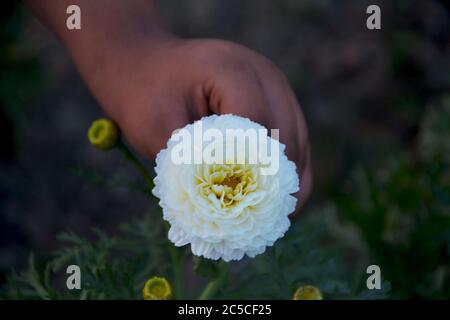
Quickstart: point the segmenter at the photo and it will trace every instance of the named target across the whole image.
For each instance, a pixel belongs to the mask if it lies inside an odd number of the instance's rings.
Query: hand
[[[271,129],[276,128],[280,129],[280,141],[287,145],[288,158],[296,163],[301,179],[301,191],[297,194],[300,204],[304,203],[311,190],[312,180],[308,135],[305,121],[295,97],[286,79],[278,69],[266,58],[240,45],[220,40],[183,40],[171,37],[155,45],[152,41],[148,46],[142,44],[114,55],[114,60],[104,63],[104,70],[96,77],[94,93],[99,99],[104,108],[119,125],[130,144],[143,156],[153,158],[165,145],[174,130],[210,114],[225,114],[230,113],[249,118]]]
[[[119,125],[130,144],[145,157],[152,158],[163,148],[174,130],[212,113],[223,114],[231,113],[249,118],[271,129],[280,129],[280,140],[286,145],[289,159],[295,162],[301,179],[301,191],[297,194],[300,206],[304,203],[312,188],[312,176],[307,127],[296,98],[284,76],[271,62],[259,54],[237,44],[219,40],[183,40],[174,36],[167,27],[152,2],[148,0],[60,0],[56,2],[52,0],[25,0],[27,4],[59,37],[69,50],[81,74],[103,108]],[[81,30],[73,32],[66,29],[64,12],[69,4],[76,4],[83,9],[83,25]]]

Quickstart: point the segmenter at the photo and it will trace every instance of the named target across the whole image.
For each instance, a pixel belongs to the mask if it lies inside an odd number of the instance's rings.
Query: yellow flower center
[[[153,293],[153,295],[157,296],[158,297],[164,297],[165,294],[167,290],[166,289],[165,285],[161,283],[154,283],[153,285],[149,286],[149,291]]]
[[[214,164],[216,165],[203,166],[201,171],[197,176],[197,184],[200,189],[200,193],[212,202],[217,204],[224,208],[234,206],[248,194],[257,189],[257,185],[251,165],[227,164]]]
[[[143,296],[145,300],[166,300],[172,298],[172,291],[170,285],[166,279],[161,277],[154,277],[149,280],[145,283],[143,290]]]
[[[117,143],[119,139],[119,130],[116,124],[112,121],[108,119],[103,118],[97,120],[92,123],[89,129],[88,134],[89,141],[97,148],[103,150],[107,150],[113,148]]]
[[[322,300],[323,296],[320,290],[316,287],[310,285],[306,285],[301,287],[297,289],[293,296],[293,300]]]

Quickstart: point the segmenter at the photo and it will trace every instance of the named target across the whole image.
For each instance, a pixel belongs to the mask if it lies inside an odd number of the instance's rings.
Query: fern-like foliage
[[[146,280],[155,275],[163,276],[175,283],[174,261],[184,260],[184,275],[193,279],[195,274],[208,280],[221,279],[220,286],[215,292],[215,298],[240,299],[291,299],[293,292],[300,286],[309,284],[320,288],[326,299],[351,299],[402,298],[450,298],[450,162],[448,144],[450,140],[450,99],[446,96],[438,106],[430,109],[422,125],[417,152],[393,156],[382,167],[373,169],[357,168],[336,196],[330,198],[327,204],[311,209],[294,222],[287,234],[264,253],[253,259],[246,258],[238,262],[228,263],[226,277],[222,277],[224,264],[191,256],[188,248],[174,249],[167,241],[167,226],[156,209],[138,220],[127,223],[116,236],[110,236],[99,230],[93,229],[95,240],[88,240],[70,232],[59,235],[60,249],[47,258],[31,255],[27,270],[17,273],[11,273],[6,284],[0,289],[0,298],[9,299],[141,299],[141,290]],[[371,264],[380,265],[383,281],[381,290],[368,290],[366,284],[366,267]],[[82,290],[67,290],[65,269],[73,263],[81,268]],[[92,172],[76,171],[81,176],[89,176],[94,183],[110,187],[116,185],[138,185],[98,178]],[[202,288],[195,288],[183,296],[195,299]]]

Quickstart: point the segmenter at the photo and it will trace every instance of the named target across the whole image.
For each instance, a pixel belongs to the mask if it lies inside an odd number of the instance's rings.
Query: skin
[[[288,157],[297,164],[297,169],[301,179],[301,191],[296,194],[299,208],[304,204],[312,189],[312,173],[308,135],[306,122],[296,98],[286,78],[274,64],[263,56],[239,44],[216,39],[182,39],[174,35],[166,26],[152,2],[147,0],[29,0],[25,2],[50,29],[55,32],[68,49],[81,75],[105,112],[117,122],[131,146],[143,156],[152,160],[165,145],[174,130],[208,115],[230,113],[249,118],[267,127],[280,129],[280,141],[285,144]],[[67,30],[66,25],[66,7],[76,3],[81,9],[81,30]]]

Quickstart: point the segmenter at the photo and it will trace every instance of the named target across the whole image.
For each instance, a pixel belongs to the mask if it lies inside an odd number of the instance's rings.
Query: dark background
[[[350,1],[280,0],[276,1],[246,0],[165,0],[158,3],[164,16],[177,34],[188,37],[213,37],[236,41],[266,55],[286,74],[296,93],[309,125],[315,176],[315,188],[306,210],[336,196],[342,188],[342,182],[356,166],[375,167],[392,155],[409,153],[416,148],[419,126],[428,106],[450,91],[450,16],[448,3],[444,1]],[[146,196],[128,189],[110,187],[101,177],[113,175],[118,180],[132,180],[136,175],[123,161],[119,153],[103,153],[92,148],[87,140],[87,130],[92,120],[103,114],[84,85],[66,51],[52,34],[41,25],[18,1],[3,1],[1,11],[0,54],[0,282],[11,268],[21,269],[25,264],[29,252],[44,253],[55,248],[55,235],[68,229],[89,236],[89,229],[94,226],[114,233],[117,225],[133,216],[142,215],[149,206]],[[371,4],[380,5],[382,13],[382,30],[371,31],[366,28],[366,7]],[[86,176],[95,183],[85,183]]]

